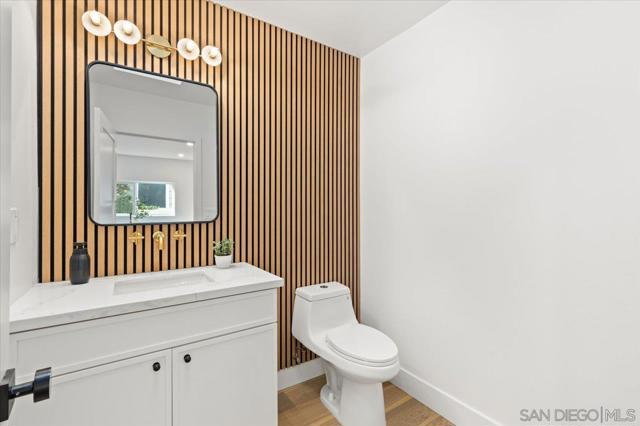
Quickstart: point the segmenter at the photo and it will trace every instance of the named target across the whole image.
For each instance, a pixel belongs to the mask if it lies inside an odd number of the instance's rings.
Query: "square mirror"
[[[218,96],[212,86],[103,62],[94,62],[87,67],[86,104],[86,124],[87,202],[91,218],[95,223],[103,225],[122,224],[209,222],[218,216],[219,185]]]

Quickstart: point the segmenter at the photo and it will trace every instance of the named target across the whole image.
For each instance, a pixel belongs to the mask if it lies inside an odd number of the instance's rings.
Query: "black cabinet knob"
[[[157,372],[158,371],[160,370],[161,366],[162,365],[158,362],[155,362],[153,365],[153,370]]]
[[[186,354],[184,357],[184,359],[185,363],[189,363],[191,361],[191,357],[190,354]]]

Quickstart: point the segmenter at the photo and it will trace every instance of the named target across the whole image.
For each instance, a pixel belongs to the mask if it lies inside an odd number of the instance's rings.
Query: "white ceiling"
[[[219,3],[232,9],[275,25],[348,53],[361,57],[412,26],[444,4],[447,0],[282,0],[218,0]]]

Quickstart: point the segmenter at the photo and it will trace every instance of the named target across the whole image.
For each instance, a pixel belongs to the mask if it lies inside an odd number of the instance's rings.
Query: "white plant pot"
[[[219,256],[215,255],[215,263],[218,268],[228,268],[232,265],[233,261],[233,254],[226,256]]]

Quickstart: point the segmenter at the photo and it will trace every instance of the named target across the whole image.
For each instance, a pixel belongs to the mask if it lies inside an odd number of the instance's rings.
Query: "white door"
[[[11,14],[12,4],[8,2],[0,2],[0,380],[8,367],[9,331],[9,300],[10,278],[9,263],[10,254],[9,193],[9,184],[11,176],[10,161],[11,152],[10,148],[11,92]],[[1,426],[7,423],[0,421]]]
[[[202,138],[199,138],[194,144],[192,148],[193,152],[193,216],[195,221],[202,221],[206,219],[203,205],[205,194],[210,188],[207,186],[203,185],[203,147]]]
[[[11,426],[171,426],[171,350],[166,350],[51,378],[51,398],[33,405],[28,397],[17,399],[10,420]]]
[[[276,327],[272,324],[188,345],[173,349],[173,426],[250,426],[276,426],[277,418]]]
[[[94,113],[94,143],[91,147],[93,151],[93,162],[94,172],[92,176],[93,182],[93,208],[94,218],[100,223],[104,224],[115,223],[115,202],[117,167],[117,161],[115,131],[108,118],[101,109],[96,107]]]

